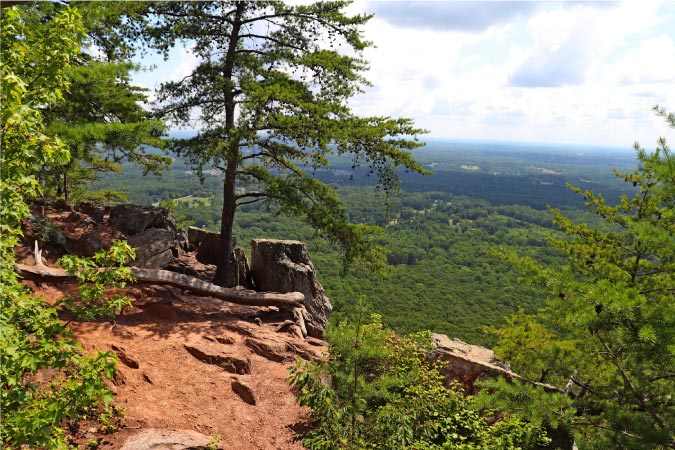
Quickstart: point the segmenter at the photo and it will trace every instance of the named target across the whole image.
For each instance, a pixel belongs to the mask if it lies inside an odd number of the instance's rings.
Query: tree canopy
[[[131,84],[131,72],[140,68],[128,60],[134,51],[118,32],[125,18],[135,14],[135,4],[90,2],[78,4],[86,34],[78,51],[63,72],[70,88],[63,91],[59,102],[41,106],[46,134],[57,135],[68,147],[71,158],[67,161],[54,161],[41,167],[40,180],[48,192],[71,201],[73,188],[91,181],[102,171],[121,171],[120,161],[126,160],[140,164],[146,172],[159,173],[171,163],[171,159],[157,153],[148,152],[147,145],[161,148],[165,145],[161,137],[165,130],[164,122],[150,116],[141,104],[148,102],[146,90]],[[49,26],[50,20],[64,6],[49,2],[35,2],[21,6],[23,21],[32,29]]]
[[[540,403],[553,407],[545,420],[567,422],[585,448],[675,448],[675,409],[672,395],[675,390],[675,158],[663,137],[653,153],[635,145],[640,168],[630,173],[615,174],[637,188],[634,197],[623,196],[618,204],[609,206],[601,194],[574,188],[585,200],[587,208],[603,220],[604,227],[592,227],[584,223],[575,223],[556,210],[555,222],[569,238],[554,241],[554,245],[568,255],[569,265],[562,272],[510,254],[511,259],[525,268],[529,281],[544,284],[553,294],[546,308],[535,316],[514,315],[507,327],[495,331],[500,339],[496,350],[523,375],[556,385],[567,395],[567,400]],[[510,408],[521,408],[524,403],[537,404],[541,398],[536,392],[517,385],[501,385],[502,399],[518,400],[519,406],[507,401]],[[675,116],[656,106],[655,111],[675,129]]]
[[[232,284],[236,278],[230,269],[233,220],[238,206],[260,201],[277,208],[283,213],[300,217],[342,246],[347,260],[368,254],[372,261],[376,256],[365,235],[374,229],[350,224],[334,190],[311,176],[312,172],[329,167],[328,154],[352,154],[354,168],[364,164],[377,176],[383,189],[390,190],[397,186],[396,166],[424,173],[409,151],[420,146],[415,136],[423,132],[408,119],[356,116],[349,107],[349,99],[369,85],[363,76],[368,64],[359,55],[370,43],[363,40],[360,29],[371,17],[366,15],[350,16],[343,12],[349,1],[332,1],[293,6],[278,2],[227,2],[161,2],[148,4],[145,19],[134,21],[128,32],[134,36],[143,36],[150,46],[165,52],[179,41],[183,41],[200,60],[192,72],[181,80],[164,83],[158,91],[158,114],[182,125],[197,124],[201,131],[194,138],[175,141],[174,150],[188,159],[202,175],[204,170],[219,169],[224,173],[220,261],[216,274],[216,283]]]

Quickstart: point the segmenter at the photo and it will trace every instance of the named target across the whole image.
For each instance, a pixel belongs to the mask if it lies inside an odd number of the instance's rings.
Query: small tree
[[[124,160],[140,164],[146,172],[158,174],[170,165],[171,159],[160,154],[148,152],[148,146],[163,148],[165,143],[161,138],[165,130],[165,123],[152,117],[140,104],[147,102],[146,89],[131,85],[131,71],[139,69],[129,61],[133,48],[125,44],[118,31],[123,25],[124,18],[135,14],[138,5],[122,2],[91,2],[78,5],[87,35],[83,41],[79,53],[64,72],[70,89],[63,92],[60,101],[51,103],[42,110],[47,134],[56,135],[68,146],[70,157],[69,161],[53,161],[42,168],[39,179],[49,193],[70,201],[72,188],[91,182],[100,172],[121,171],[120,163]],[[54,16],[64,6],[49,2],[34,2],[21,6],[22,14],[28,26],[35,28],[47,26],[49,18]]]
[[[562,272],[510,254],[509,258],[525,268],[529,281],[545,284],[553,294],[546,308],[535,317],[515,316],[506,328],[493,330],[500,338],[496,351],[512,363],[518,373],[556,385],[569,396],[569,402],[541,400],[541,404],[553,406],[552,410],[531,415],[550,421],[562,420],[570,425],[584,448],[675,448],[675,255],[675,159],[664,139],[659,139],[657,149],[651,154],[635,144],[639,166],[633,173],[615,173],[637,189],[632,199],[624,195],[618,205],[607,205],[602,195],[573,188],[585,198],[587,208],[604,220],[605,226],[599,229],[575,223],[555,210],[555,222],[569,238],[552,243],[568,255],[570,264]],[[546,393],[504,383],[497,398],[514,400],[526,398],[537,405]],[[655,111],[675,129],[675,116],[655,106]]]
[[[428,332],[400,336],[382,326],[378,315],[373,315],[371,323],[342,324],[327,329],[327,337],[330,343],[330,355],[325,362],[299,362],[291,370],[290,382],[298,390],[298,403],[311,408],[312,427],[301,436],[303,444],[312,450],[381,448],[386,449],[429,449],[498,450],[534,448],[538,444],[549,441],[536,425],[526,423],[511,415],[505,415],[491,426],[473,405],[471,398],[465,398],[459,387],[445,388],[442,377],[426,358],[428,352],[432,347]]]
[[[166,51],[178,40],[189,41],[193,53],[200,59],[197,67],[182,80],[162,84],[157,97],[163,104],[158,112],[180,124],[191,124],[197,119],[202,130],[194,138],[175,141],[174,150],[189,160],[201,174],[204,168],[218,167],[224,174],[219,261],[215,277],[216,283],[231,285],[237,280],[231,274],[232,229],[237,206],[260,201],[277,207],[283,213],[300,217],[342,246],[348,261],[373,249],[364,237],[372,228],[350,224],[334,190],[311,176],[311,172],[329,166],[328,154],[352,154],[355,167],[363,164],[376,174],[382,188],[389,190],[396,186],[397,179],[394,168],[400,166],[419,172],[424,172],[408,152],[422,144],[406,137],[422,133],[410,120],[385,117],[357,117],[349,109],[348,100],[368,85],[362,74],[368,65],[358,56],[370,44],[362,39],[360,29],[371,17],[364,15],[348,16],[342,11],[350,2],[338,0],[293,7],[277,1],[160,2],[149,5],[145,22],[136,21],[132,34],[143,34],[155,48]]]
[[[126,2],[90,2],[78,4],[86,34],[77,53],[64,68],[64,78],[69,86],[69,90],[61,90],[59,101],[40,105],[46,134],[59,137],[68,148],[70,155],[68,161],[53,160],[41,168],[39,179],[46,193],[71,200],[73,188],[91,182],[100,172],[121,170],[120,162],[126,160],[141,164],[146,172],[158,173],[171,163],[171,159],[165,156],[149,152],[145,146],[164,147],[165,142],[161,138],[165,128],[164,123],[152,117],[140,104],[147,102],[146,90],[131,84],[131,71],[139,68],[129,61],[133,48],[126,44],[118,31],[123,25],[124,18],[135,14],[138,5]],[[51,21],[65,6],[50,2],[30,2],[16,7],[21,11],[22,20],[30,29],[37,30],[51,26]]]
[[[20,221],[29,214],[27,201],[40,195],[40,186],[35,177],[38,165],[69,161],[67,147],[57,138],[46,133],[40,108],[60,100],[69,83],[65,71],[79,53],[83,37],[81,18],[75,10],[66,7],[38,26],[24,19],[18,7],[2,9],[0,27],[0,73],[1,77],[0,102],[2,106],[0,120],[0,407],[2,417],[0,432],[0,448],[66,448],[63,420],[82,416],[86,409],[110,399],[111,394],[103,382],[103,377],[111,377],[117,361],[111,351],[86,356],[72,338],[72,332],[59,319],[56,308],[63,305],[77,314],[92,314],[109,312],[126,303],[122,297],[109,302],[103,296],[103,284],[111,284],[120,287],[130,278],[130,270],[109,270],[100,272],[92,267],[92,263],[74,258],[66,260],[66,265],[71,271],[78,270],[83,283],[93,283],[82,287],[79,298],[68,299],[59,305],[49,306],[41,299],[32,295],[22,286],[15,270],[14,248],[19,244],[21,236]],[[123,263],[134,251],[120,243],[106,253],[98,254],[95,259],[104,265]]]

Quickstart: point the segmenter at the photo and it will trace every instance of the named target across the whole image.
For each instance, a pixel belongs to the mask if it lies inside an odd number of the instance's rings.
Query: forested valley
[[[531,313],[542,306],[545,290],[519,282],[521,272],[494,254],[504,245],[552,266],[563,265],[563,255],[549,245],[549,239],[559,233],[553,223],[550,208],[559,208],[575,219],[594,222],[594,216],[584,212],[583,199],[568,188],[567,183],[602,192],[610,202],[618,201],[621,194],[630,194],[630,188],[613,174],[612,167],[626,172],[637,164],[632,149],[613,148],[553,147],[546,144],[432,141],[416,152],[417,159],[435,172],[430,176],[401,173],[402,183],[399,191],[388,195],[373,190],[373,181],[365,168],[352,175],[349,158],[334,158],[330,169],[315,173],[316,177],[336,188],[352,222],[382,227],[375,240],[386,249],[387,268],[383,274],[343,265],[339,250],[301,221],[270,211],[263,205],[243,206],[238,214],[234,229],[238,245],[248,252],[250,239],[260,238],[292,239],[306,242],[335,309],[332,318],[335,323],[354,314],[354,305],[362,295],[371,311],[382,314],[384,323],[401,332],[429,330],[483,345],[494,344],[494,336],[484,333],[483,327],[503,324],[506,317],[520,309]],[[98,198],[119,190],[128,201],[141,204],[170,206],[182,223],[217,231],[222,205],[222,175],[216,170],[205,173],[203,184],[181,158],[175,158],[171,169],[158,177],[150,175],[143,177],[138,166],[127,164],[122,173],[105,174],[82,196]]]
[[[385,449],[542,449],[675,448],[675,403],[675,158],[665,138],[621,148],[490,141],[436,140],[413,118],[368,113],[350,106],[355,98],[370,93],[369,62],[376,44],[366,38],[373,14],[351,10],[350,0],[317,2],[3,2],[0,6],[0,107],[0,448],[140,448],[129,443],[144,433],[188,428],[202,440],[184,448],[236,448]],[[310,286],[285,286],[287,242],[272,263],[285,278],[269,288],[246,274],[233,238],[248,253],[251,239],[270,238],[305,241],[316,267]],[[153,90],[136,84],[134,74],[149,69],[138,62],[150,54],[167,61],[183,48],[182,75],[160,81]],[[453,338],[489,347],[475,364],[498,371],[475,374],[470,383],[450,372],[454,349],[439,342],[454,342],[466,357],[470,346]],[[527,105],[555,82],[520,77],[518,71],[496,90],[517,88],[515,98]],[[183,231],[190,226],[213,231],[207,244],[193,245]],[[660,125],[675,130],[675,114],[656,104],[651,109]],[[625,123],[643,126],[642,116],[613,122],[618,110],[606,110],[607,130]],[[139,252],[161,246],[165,258],[148,268]],[[113,219],[114,210],[142,209],[142,219]],[[201,246],[216,255],[208,264],[197,258]],[[567,129],[550,128],[561,142],[568,142]],[[558,78],[555,65],[538,76]],[[316,279],[317,274],[333,304],[329,305]],[[464,106],[452,103],[453,114],[461,114]]]

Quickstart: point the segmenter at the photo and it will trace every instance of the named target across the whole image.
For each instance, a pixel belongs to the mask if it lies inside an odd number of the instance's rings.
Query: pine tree
[[[557,409],[548,413],[549,421],[561,419],[569,424],[585,448],[675,448],[675,257],[675,158],[663,137],[654,152],[647,152],[636,143],[638,169],[630,173],[615,174],[636,188],[633,198],[624,195],[618,205],[608,205],[602,195],[574,188],[584,199],[588,209],[604,220],[604,227],[594,228],[571,220],[555,210],[555,222],[569,238],[553,243],[569,257],[569,266],[562,272],[510,254],[510,259],[526,268],[529,280],[546,285],[553,294],[546,308],[534,317],[513,316],[507,327],[495,331],[500,337],[497,351],[522,374],[557,386],[572,399],[567,406],[550,401]],[[504,397],[536,399],[519,387],[502,385]],[[655,106],[655,111],[675,129],[675,116]]]
[[[163,121],[151,118],[150,113],[143,108],[142,104],[147,102],[147,90],[131,84],[131,72],[140,68],[129,61],[134,51],[132,46],[125,43],[118,30],[123,27],[124,18],[135,14],[138,5],[114,2],[92,2],[77,4],[87,33],[79,52],[65,72],[69,88],[58,102],[53,102],[42,111],[47,133],[58,136],[69,147],[70,159],[66,162],[53,162],[42,167],[40,178],[48,193],[70,201],[72,188],[90,183],[102,172],[122,170],[121,161],[130,161],[141,165],[146,173],[151,172],[158,174],[170,165],[171,159],[160,154],[148,152],[145,146],[164,147],[165,142],[161,138],[166,129]],[[31,28],[42,26],[64,6],[48,2],[36,2],[21,6],[23,19]]]
[[[413,126],[412,120],[383,117],[356,117],[349,108],[348,101],[368,84],[362,75],[368,64],[358,56],[370,43],[362,39],[360,28],[371,17],[366,15],[347,16],[343,11],[349,2],[333,1],[294,6],[278,2],[213,1],[209,2],[160,2],[149,5],[145,21],[135,21],[131,35],[144,35],[154,48],[166,51],[179,40],[189,42],[193,53],[200,59],[197,67],[181,81],[162,84],[158,96],[163,105],[157,112],[181,125],[198,123],[201,130],[195,138],[175,141],[174,151],[190,160],[200,175],[204,169],[218,168],[224,173],[219,261],[215,279],[218,284],[233,285],[231,273],[232,230],[236,209],[241,205],[262,201],[286,214],[300,217],[342,246],[347,260],[368,254],[366,258],[381,259],[365,236],[374,229],[351,224],[334,190],[311,176],[312,172],[329,166],[328,154],[352,154],[354,168],[364,164],[377,177],[382,188],[389,191],[397,185],[396,166],[424,173],[409,151],[421,145],[412,137],[424,131]]]

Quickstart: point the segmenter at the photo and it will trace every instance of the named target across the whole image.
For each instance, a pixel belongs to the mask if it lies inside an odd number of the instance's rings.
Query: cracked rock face
[[[251,273],[256,286],[261,291],[270,291],[282,293],[295,292],[301,292],[305,296],[304,305],[308,315],[306,322],[307,331],[310,336],[321,338],[328,321],[332,306],[322,286],[318,281],[315,270],[304,243],[297,241],[262,239],[256,239],[251,242]]]
[[[210,437],[192,430],[180,430],[146,429],[128,438],[123,445],[120,450],[196,450],[205,448],[213,441]]]

